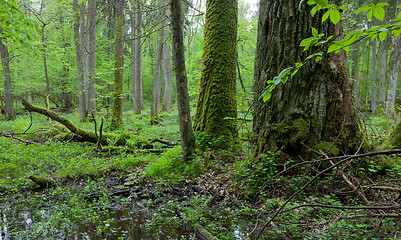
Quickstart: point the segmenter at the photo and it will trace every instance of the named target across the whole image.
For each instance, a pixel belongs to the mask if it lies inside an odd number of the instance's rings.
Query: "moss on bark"
[[[225,148],[229,147],[234,141],[237,136],[236,121],[237,112],[235,96],[236,70],[235,65],[236,61],[237,29],[237,0],[226,0],[218,1],[208,0],[207,5],[205,30],[204,49],[201,73],[200,91],[197,104],[194,125],[194,130],[205,132],[216,138],[224,138],[224,143],[220,147]]]

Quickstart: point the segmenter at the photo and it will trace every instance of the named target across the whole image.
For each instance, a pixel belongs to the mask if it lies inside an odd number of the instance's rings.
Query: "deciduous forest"
[[[399,75],[401,71],[401,0],[260,0],[256,3],[246,0],[0,0],[0,111],[0,239],[240,239],[399,239],[401,235],[401,103]]]

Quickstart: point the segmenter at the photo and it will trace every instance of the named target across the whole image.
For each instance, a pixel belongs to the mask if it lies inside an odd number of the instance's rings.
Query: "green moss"
[[[285,141],[291,144],[294,144],[301,141],[305,139],[309,133],[310,125],[310,123],[306,120],[302,118],[298,118],[292,121],[288,120],[283,123],[277,123],[273,124],[272,129],[274,131],[278,133],[278,136],[289,136],[288,140]]]
[[[314,146],[314,150],[319,152],[321,151],[325,153],[326,155],[327,153],[331,156],[338,156],[339,154],[339,149],[337,146],[337,144],[333,144],[333,142],[321,141],[319,143]]]

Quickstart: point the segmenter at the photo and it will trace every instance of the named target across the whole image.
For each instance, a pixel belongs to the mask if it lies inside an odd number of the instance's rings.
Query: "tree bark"
[[[236,64],[237,30],[237,0],[225,0],[219,1],[207,0],[206,7],[206,20],[204,34],[204,49],[202,63],[200,85],[200,90],[197,103],[194,124],[194,130],[204,132],[210,135],[217,140],[221,140],[215,142],[215,148],[228,148],[233,144],[237,136],[236,120],[237,114],[236,97]]]
[[[83,48],[81,38],[83,32],[80,32],[81,23],[83,17],[80,12],[80,7],[78,4],[78,0],[73,0],[74,16],[74,41],[76,52],[77,69],[78,77],[78,83],[79,113],[79,117],[81,121],[86,117],[86,98],[85,94],[84,73],[84,69]]]
[[[11,75],[9,64],[9,55],[8,50],[5,44],[4,43],[5,39],[4,38],[0,38],[0,54],[2,62],[3,72],[4,78],[5,78],[4,82],[5,96],[5,106],[6,104],[5,115],[7,120],[11,120],[15,118],[14,101],[14,97],[12,92],[12,88]]]
[[[156,63],[154,80],[153,85],[152,95],[151,116],[152,119],[158,117],[160,101],[161,85],[162,69],[163,49],[163,29],[160,29],[158,35],[157,49],[156,58]]]
[[[387,83],[387,69],[388,63],[387,65],[388,59],[388,45],[390,37],[389,37],[384,40],[384,41],[380,42],[379,59],[379,84],[378,99],[377,103],[379,108],[382,109],[385,107],[385,103],[387,90],[386,81]]]
[[[357,43],[355,46],[356,49],[353,52],[353,71],[352,75],[353,81],[353,94],[354,104],[355,108],[358,108],[358,100],[359,102],[358,95],[358,83],[359,65],[359,46]]]
[[[96,74],[95,70],[96,62],[96,0],[88,0],[88,13],[87,17],[88,21],[87,27],[88,43],[89,46],[88,51],[89,51],[88,56],[88,79],[87,100],[87,109],[88,113],[94,114],[96,111],[96,90],[95,86],[96,82]]]
[[[305,159],[313,157],[314,151],[322,150],[332,155],[346,154],[355,152],[359,145],[359,131],[351,99],[351,88],[349,80],[349,70],[345,52],[325,54],[319,63],[309,62],[295,75],[284,84],[278,85],[273,91],[270,100],[263,102],[259,97],[267,86],[267,80],[272,79],[284,69],[303,59],[312,53],[315,49],[303,52],[299,45],[300,41],[311,36],[311,27],[315,27],[319,32],[328,36],[333,35],[342,38],[342,25],[340,21],[336,26],[330,23],[321,23],[322,10],[313,17],[309,14],[312,7],[302,4],[302,11],[298,11],[298,2],[290,0],[261,0],[260,5],[258,33],[255,62],[254,106],[253,135],[251,142],[255,156],[272,151],[280,151],[294,158],[301,156]]]
[[[143,109],[143,100],[142,91],[143,87],[142,80],[142,49],[141,26],[142,22],[141,15],[141,10],[140,3],[138,0],[136,6],[135,21],[135,25],[136,25],[134,29],[135,35],[135,61],[134,65],[135,69],[135,100],[134,111],[139,114],[140,114],[142,109]]]
[[[372,65],[371,84],[371,104],[372,114],[374,114],[376,110],[377,105],[376,104],[376,39],[373,39],[372,44]]]
[[[167,8],[165,11],[164,18],[165,16],[164,25],[164,31],[163,29],[164,36],[163,47],[164,69],[164,78],[165,84],[163,102],[162,107],[162,111],[168,111],[172,110],[171,103],[172,81],[170,51],[168,38],[169,39],[170,38],[169,23],[169,15],[167,12]],[[168,7],[169,2],[170,1],[166,0],[164,2]]]
[[[186,70],[185,63],[184,46],[183,41],[184,37],[183,26],[183,20],[184,22],[183,13],[182,0],[171,0],[171,15],[173,42],[173,59],[175,67],[176,82],[177,94],[177,104],[179,121],[181,145],[184,153],[188,157],[194,154],[195,150],[195,139],[192,127],[190,109],[189,103],[189,99]]]
[[[114,94],[113,101],[112,116],[110,128],[113,129],[118,129],[122,127],[123,123],[122,102],[123,104],[123,37],[124,15],[124,0],[116,0],[115,9],[116,13],[115,30],[115,48],[114,71]]]

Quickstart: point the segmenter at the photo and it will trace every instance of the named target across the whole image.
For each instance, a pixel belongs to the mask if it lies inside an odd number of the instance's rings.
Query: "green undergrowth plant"
[[[174,181],[178,181],[184,177],[188,177],[193,178],[199,175],[204,167],[202,162],[198,158],[188,159],[184,159],[182,155],[182,151],[180,146],[176,146],[170,149],[163,153],[157,158],[148,165],[146,169],[146,177]]]

